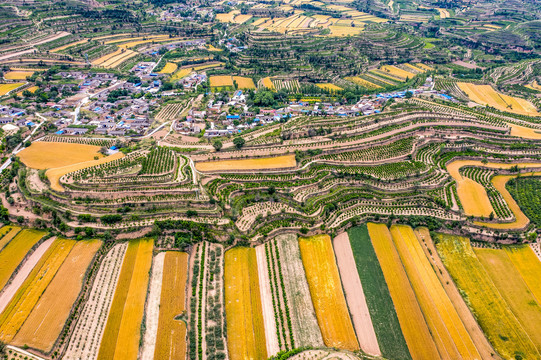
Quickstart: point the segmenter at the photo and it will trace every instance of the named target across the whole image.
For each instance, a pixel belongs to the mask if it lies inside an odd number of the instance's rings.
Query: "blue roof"
[[[152,73],[149,75],[154,77],[158,75],[155,73]]]
[[[117,150],[117,147],[116,146],[112,146],[111,145],[110,150]]]
[[[61,131],[58,131],[54,134],[60,135],[64,133],[64,130],[59,130]]]
[[[238,115],[227,115],[227,119],[240,119],[240,116]]]
[[[26,123],[26,125],[30,126],[34,126],[35,124],[34,123],[29,121],[29,122]]]

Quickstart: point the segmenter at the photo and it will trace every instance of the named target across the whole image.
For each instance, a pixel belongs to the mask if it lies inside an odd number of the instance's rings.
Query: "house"
[[[65,135],[82,135],[86,134],[89,130],[90,129],[84,128],[72,128],[68,127],[64,129],[63,130]]]

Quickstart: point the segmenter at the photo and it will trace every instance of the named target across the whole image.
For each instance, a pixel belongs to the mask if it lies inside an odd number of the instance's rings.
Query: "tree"
[[[233,142],[234,144],[237,149],[241,149],[244,145],[245,144],[245,140],[241,137],[240,136],[235,138],[234,137]]]
[[[222,149],[223,145],[221,141],[219,140],[215,140],[213,144],[213,148],[214,147],[216,151],[220,151]]]
[[[413,94],[411,91],[407,91],[405,94],[405,97],[409,99],[410,98],[414,95]]]

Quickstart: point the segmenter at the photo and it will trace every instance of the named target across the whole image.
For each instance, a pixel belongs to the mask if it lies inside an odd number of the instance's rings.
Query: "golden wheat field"
[[[467,330],[432,267],[411,227],[402,225],[392,225],[391,230],[392,238],[422,311],[440,354],[447,354],[443,358],[468,359],[474,360],[481,358]]]
[[[67,49],[71,47],[85,43],[91,40],[89,39],[85,39],[70,43],[50,50],[50,52],[58,52]]]
[[[541,262],[530,246],[526,245],[517,245],[519,246],[505,247],[504,249],[509,257],[509,258],[520,274],[522,278],[527,285],[532,294],[539,302],[541,298],[541,283],[537,274],[541,274]]]
[[[64,325],[67,320],[73,305],[81,290],[86,271],[91,262],[102,243],[96,239],[92,241],[80,241],[75,244],[67,257],[62,264],[57,273],[41,297],[13,340],[13,344],[20,346],[28,345],[46,352],[50,352]]]
[[[374,89],[381,88],[381,86],[372,83],[366,80],[359,77],[347,77],[345,79],[354,83],[362,87],[369,89]]]
[[[233,81],[236,82],[238,90],[239,89],[256,89],[256,87],[252,78],[237,76],[233,76]]]
[[[394,76],[396,76],[403,79],[410,78],[408,79],[414,78],[415,74],[402,69],[395,66],[391,66],[385,65],[387,66],[383,66],[379,69]]]
[[[539,359],[541,355],[532,342],[515,315],[506,302],[481,263],[470,244],[469,239],[462,237],[438,234],[436,244],[437,250],[452,277],[475,316],[479,324],[494,347],[496,351],[506,359],[514,358],[515,354],[522,354],[524,359]]]
[[[501,111],[505,111],[518,114],[532,116],[538,116],[540,115],[535,106],[525,99],[514,97],[497,92],[491,85],[481,85],[459,82],[458,85],[461,90],[465,92],[472,101],[482,105],[487,105],[495,108]]]
[[[7,283],[13,272],[32,248],[46,233],[41,231],[25,229],[19,232],[0,252],[0,289],[2,289]]]
[[[3,226],[0,230],[0,251],[18,234],[21,229],[20,227],[14,226],[8,225],[10,226]]]
[[[210,86],[213,87],[233,87],[233,80],[231,76],[227,75],[220,75],[216,76],[210,76],[209,80],[210,82]]]
[[[34,71],[9,71],[4,74],[4,78],[8,80],[24,80],[33,75]]]
[[[95,166],[116,160],[124,157],[124,153],[119,152],[112,155],[95,160],[87,161],[65,166],[56,168],[52,168],[46,171],[46,175],[49,180],[51,185],[51,189],[62,192],[64,190],[60,183],[60,178],[65,175],[75,171]]]
[[[271,90],[275,90],[274,84],[270,78],[271,77],[266,77],[262,79],[262,85],[267,88]]]
[[[5,342],[11,342],[14,338],[38,301],[43,293],[54,277],[75,244],[75,240],[57,239],[53,243],[18,290],[0,316],[0,339]]]
[[[22,162],[28,167],[36,169],[47,169],[61,167],[92,160],[96,157],[100,158],[104,156],[99,153],[100,147],[93,145],[87,145],[72,143],[48,142],[37,141],[23,150],[18,154]]]
[[[17,95],[17,96],[21,97],[25,91],[28,91],[33,94],[34,93],[40,88],[37,86],[32,86],[30,87],[18,92]]]
[[[256,253],[254,248],[237,247],[225,252],[225,266],[224,273],[225,299],[228,351],[231,360],[257,359],[267,359],[267,353],[258,275]]]
[[[7,84],[0,84],[0,96],[1,96],[5,95],[11,91],[16,89],[21,86],[25,84],[23,83],[11,83]]]
[[[152,260],[153,240],[149,239],[138,239],[130,242],[125,256],[117,286],[106,325],[98,356],[98,360],[124,360],[137,359],[140,337],[140,328],[143,317],[149,277],[149,272]]]
[[[359,350],[359,344],[357,340],[344,295],[331,241],[329,235],[318,235],[307,238],[299,238],[299,246],[312,300],[325,345],[329,347],[335,347],[352,351]]]
[[[160,302],[159,320],[154,359],[173,360],[183,360],[186,356],[186,325],[184,321],[180,320],[175,320],[175,317],[182,314],[186,311],[185,304],[186,283],[187,279],[188,254],[179,252],[166,252],[164,262],[164,269],[168,269],[163,274]]]
[[[283,155],[283,156],[264,158],[250,159],[228,160],[201,162],[196,163],[196,170],[204,172],[230,170],[259,170],[283,168],[291,168],[296,166],[295,155]]]
[[[163,68],[159,72],[159,73],[166,74],[170,74],[174,73],[177,69],[178,65],[176,64],[171,62],[167,62]]]
[[[341,91],[344,89],[340,87],[331,83],[319,83],[315,85],[322,89],[329,91]]]
[[[391,234],[385,224],[380,224],[368,223],[367,225],[370,237],[379,262],[393,302],[404,337],[413,359],[440,359],[438,351],[425,320],[423,314],[405,271],[403,267],[398,253],[393,243]]]

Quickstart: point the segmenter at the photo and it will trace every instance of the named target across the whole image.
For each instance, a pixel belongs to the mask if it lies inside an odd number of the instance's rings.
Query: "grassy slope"
[[[404,359],[411,359],[409,351],[401,330],[399,322],[381,269],[377,258],[371,243],[366,225],[364,223],[362,226],[351,228],[348,232],[357,267],[376,334],[380,348],[384,357],[397,360]]]

